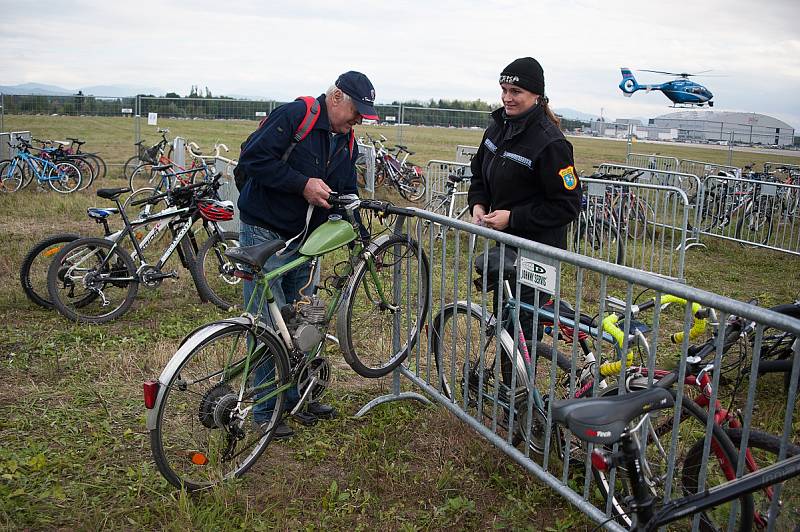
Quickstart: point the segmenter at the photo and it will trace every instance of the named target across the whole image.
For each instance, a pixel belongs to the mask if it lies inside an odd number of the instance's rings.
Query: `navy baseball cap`
[[[366,75],[355,71],[349,71],[339,76],[336,82],[335,86],[351,97],[358,111],[364,119],[379,120],[377,112],[374,107],[375,95],[374,87]]]

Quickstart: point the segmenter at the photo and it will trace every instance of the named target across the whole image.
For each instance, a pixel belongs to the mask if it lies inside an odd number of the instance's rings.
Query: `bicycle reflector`
[[[198,202],[198,208],[202,217],[208,221],[219,222],[232,220],[234,216],[234,209],[233,202],[229,200],[222,201],[213,199],[200,199]]]
[[[148,409],[154,408],[159,388],[159,382],[155,380],[148,380],[143,383],[143,390],[145,407]]]
[[[609,461],[602,451],[594,449],[591,454],[591,461],[593,466],[595,470],[602,471],[608,471],[611,465]]]

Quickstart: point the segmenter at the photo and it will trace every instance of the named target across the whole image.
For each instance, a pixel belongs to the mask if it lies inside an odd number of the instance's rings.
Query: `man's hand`
[[[332,206],[326,201],[330,195],[331,190],[323,180],[318,178],[309,178],[303,191],[303,196],[309,204],[330,209]]]
[[[497,230],[504,230],[509,226],[510,220],[510,210],[497,210],[483,216],[483,221],[485,226]]]
[[[472,215],[472,223],[479,225],[484,225],[483,218],[486,214],[486,209],[482,204],[477,204],[473,206]]]

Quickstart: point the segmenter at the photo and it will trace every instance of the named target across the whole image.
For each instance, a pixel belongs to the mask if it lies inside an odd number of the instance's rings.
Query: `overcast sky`
[[[0,0],[0,86],[31,82],[59,85],[69,89],[98,85],[134,85],[187,94],[191,85],[208,86],[213,94],[248,95],[279,99],[323,92],[342,71],[353,69],[366,73],[375,84],[378,100],[478,99],[499,102],[498,76],[503,67],[515,58],[530,55],[541,61],[552,106],[612,117],[655,116],[671,111],[663,94],[639,92],[625,99],[619,90],[620,67],[686,72],[712,69],[716,77],[696,78],[714,92],[715,110],[753,111],[779,117],[800,131],[800,0],[663,2],[607,0],[546,1],[464,0],[369,2],[298,1],[279,3],[232,0],[151,1],[61,0],[56,9],[16,1]],[[640,82],[656,83],[667,79],[654,74],[636,74]]]

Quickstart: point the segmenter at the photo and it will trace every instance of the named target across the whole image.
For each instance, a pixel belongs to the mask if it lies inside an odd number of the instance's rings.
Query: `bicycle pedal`
[[[305,426],[311,426],[317,423],[318,419],[316,416],[307,412],[299,412],[292,417],[301,424]]]

